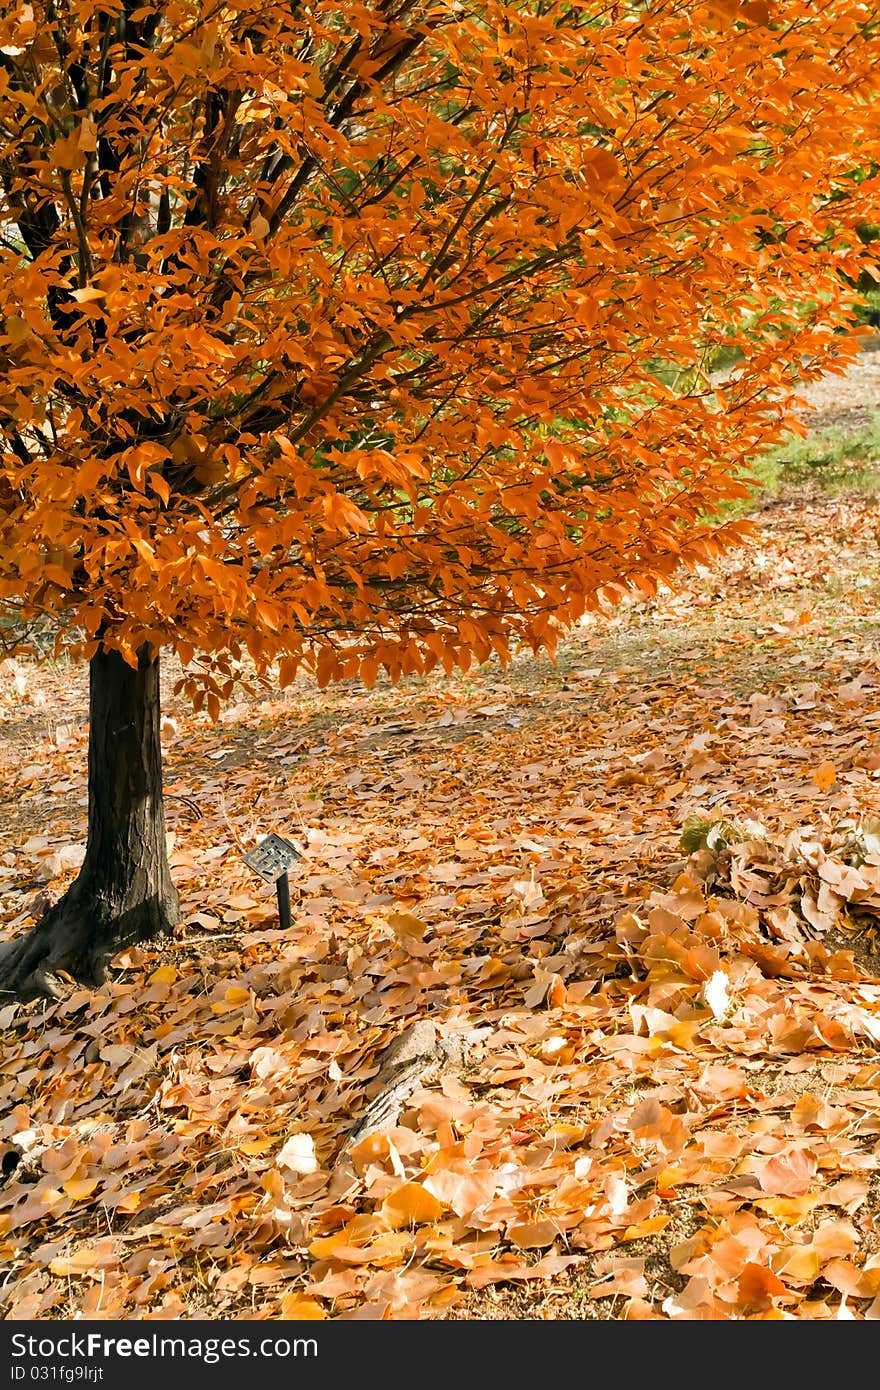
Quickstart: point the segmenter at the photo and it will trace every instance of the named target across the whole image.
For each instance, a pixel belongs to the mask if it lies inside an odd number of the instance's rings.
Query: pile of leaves
[[[871,935],[877,911],[880,652],[874,595],[876,515],[869,504],[798,498],[763,515],[760,547],[692,576],[684,588],[579,629],[553,669],[524,661],[443,684],[427,678],[404,688],[244,696],[217,728],[168,699],[165,730],[174,871],[186,909],[180,934],[117,958],[104,986],[54,1004],[0,1005],[4,1062],[0,1088],[0,1257],[11,1272],[0,1293],[6,1318],[876,1318],[880,1312],[880,992]],[[40,674],[23,664],[2,674],[0,792],[10,808],[0,852],[4,930],[20,932],[73,873],[83,833],[84,673],[66,666]],[[273,897],[249,876],[240,855],[270,828],[298,837],[305,857],[293,887],[295,932],[279,931]],[[389,1103],[389,1048],[428,1023],[436,1041]]]
[[[685,849],[697,848],[693,868],[707,883],[724,885],[738,898],[759,910],[761,923],[772,938],[795,942],[824,936],[832,927],[862,924],[869,932],[880,913],[880,819],[870,816],[841,822],[825,844],[808,829],[794,829],[781,844],[772,842],[763,827],[753,822],[742,825],[722,818],[711,822],[693,814],[683,827],[682,844]]]
[[[305,948],[280,961],[249,963],[249,946],[234,971],[127,958],[123,978],[94,998],[78,995],[28,1024],[7,1091],[40,1085],[39,1121],[21,1100],[5,1119],[10,1153],[21,1155],[3,1192],[4,1256],[17,1270],[10,1315],[116,1317],[227,1315],[286,1317],[476,1315],[478,1291],[557,1279],[557,1298],[625,1299],[615,1315],[630,1317],[830,1316],[849,1300],[868,1316],[880,1316],[880,1259],[872,1207],[877,1168],[880,984],[860,977],[849,951],[769,942],[759,909],[714,892],[689,872],[618,916],[611,939],[603,930],[554,932],[576,905],[562,897],[539,925],[516,897],[473,952],[473,935],[451,927],[430,932],[409,913],[385,918],[385,950],[365,952],[366,941],[331,956]],[[375,1022],[417,981],[444,1033],[482,1020],[470,1057],[412,1092],[397,1120],[345,1149],[346,1134],[365,1102],[388,1033]],[[669,1229],[674,1237],[658,1262],[654,1239]],[[544,1294],[543,1315],[555,1317],[553,1297]]]

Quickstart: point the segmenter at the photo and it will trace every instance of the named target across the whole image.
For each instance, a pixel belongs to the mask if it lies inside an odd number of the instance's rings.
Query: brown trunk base
[[[162,786],[158,655],[145,646],[138,650],[136,666],[128,665],[117,652],[98,650],[90,665],[90,699],[88,833],[85,856],[79,875],[67,892],[28,935],[0,945],[0,1002],[5,994],[25,999],[45,995],[57,998],[65,992],[59,971],[86,985],[102,982],[108,957],[129,945],[149,939],[172,928],[178,922],[178,900],[167,861]]]
[[[59,971],[84,985],[93,986],[103,983],[108,960],[121,949],[171,931],[179,919],[177,896],[173,889],[164,897],[156,896],[128,906],[115,904],[90,889],[88,883],[78,879],[64,896],[28,934],[0,945],[0,1001],[9,996],[25,1001],[39,997],[62,998],[68,989]]]

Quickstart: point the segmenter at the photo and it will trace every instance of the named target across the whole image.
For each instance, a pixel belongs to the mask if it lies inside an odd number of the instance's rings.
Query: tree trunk
[[[42,994],[58,996],[63,988],[55,973],[61,969],[82,983],[101,983],[107,958],[125,946],[170,930],[178,920],[178,900],[167,862],[162,787],[158,654],[146,645],[137,650],[137,669],[130,667],[117,652],[99,650],[90,664],[90,721],[88,763],[88,832],[85,858],[77,878],[67,892],[28,935],[0,945],[0,990],[25,999]]]

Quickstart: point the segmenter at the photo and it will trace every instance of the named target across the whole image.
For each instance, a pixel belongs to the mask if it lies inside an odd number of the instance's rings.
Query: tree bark
[[[116,651],[99,650],[90,663],[90,719],[88,761],[88,829],[85,859],[72,886],[30,933],[0,946],[0,991],[25,999],[44,994],[58,997],[64,988],[56,973],[61,970],[87,985],[102,982],[107,958],[124,947],[170,930],[179,919],[178,898],[168,868],[162,789],[158,654],[145,644],[137,651],[137,668],[130,667]]]

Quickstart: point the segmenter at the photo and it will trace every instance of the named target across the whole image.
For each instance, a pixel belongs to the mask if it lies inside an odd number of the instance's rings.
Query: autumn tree
[[[710,532],[701,519],[743,488],[734,475],[780,431],[779,393],[847,356],[846,295],[868,256],[854,230],[871,212],[876,180],[851,177],[876,149],[878,37],[872,6],[851,0],[585,0],[374,0],[373,4],[303,0],[40,0],[6,6],[0,26],[0,258],[0,600],[10,644],[37,632],[90,661],[89,838],[80,876],[33,931],[2,948],[0,984],[23,994],[56,989],[56,970],[94,980],[111,950],[174,925],[179,909],[165,854],[159,734],[159,652],[176,654],[187,693],[215,717],[243,662],[286,685],[302,670],[320,682],[464,667],[522,643],[545,649],[587,609],[705,558],[742,528]],[[741,358],[723,389],[705,374],[722,345]]]

